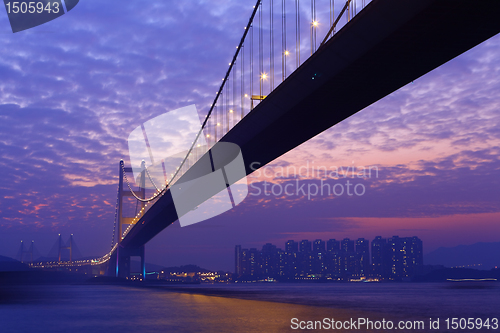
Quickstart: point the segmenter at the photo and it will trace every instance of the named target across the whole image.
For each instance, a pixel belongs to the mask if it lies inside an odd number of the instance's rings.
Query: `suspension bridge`
[[[42,256],[37,249],[33,240],[27,248],[22,240],[15,259],[28,265],[33,268],[54,269],[60,270],[62,268],[72,269],[77,272],[79,266],[90,266],[87,268],[92,268],[91,265],[95,260],[82,258],[82,256],[74,240],[73,234],[70,235],[68,240],[65,242],[61,234],[59,234],[54,244],[46,257]],[[92,274],[91,269],[79,270],[88,274]]]
[[[208,165],[210,171],[217,170],[227,163],[230,154],[223,154],[229,142],[241,148],[247,175],[334,125],[500,32],[500,0],[421,0],[417,1],[387,0],[259,0],[249,9],[250,19],[241,26],[242,36],[218,90],[193,143],[178,166],[161,182],[152,177],[145,163],[128,167],[121,160],[119,166],[119,180],[114,230],[109,254],[83,264],[94,266],[93,273],[121,277],[130,277],[130,257],[137,256],[141,258],[141,276],[145,278],[145,244],[157,234],[180,218],[174,206],[171,188],[206,174]],[[136,206],[134,214],[125,217],[125,205],[132,200]],[[126,176],[138,170],[140,177],[135,187]],[[192,210],[204,201],[192,201]]]

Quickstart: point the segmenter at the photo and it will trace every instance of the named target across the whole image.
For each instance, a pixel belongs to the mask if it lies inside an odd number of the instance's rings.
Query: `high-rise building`
[[[334,239],[331,239],[327,241],[327,252],[339,251],[340,249],[340,242]]]
[[[260,255],[259,251],[255,248],[251,248],[248,252],[248,272],[247,274],[251,276],[258,276],[260,273],[260,264],[259,266],[260,260]]]
[[[355,265],[355,275],[359,277],[365,277],[369,275],[370,260],[369,255],[369,241],[363,238],[359,238],[356,242],[356,246],[355,250],[356,254]]]
[[[390,270],[389,279],[394,280],[408,279],[422,272],[423,265],[422,242],[418,237],[409,237],[401,238],[397,236],[390,237],[387,244],[389,256]]]
[[[315,275],[316,276],[320,276],[321,278],[325,272],[325,254],[326,256],[325,242],[320,239],[318,239],[313,242],[313,254],[312,252],[313,261],[311,271],[311,273]]]
[[[423,273],[423,243],[418,237],[414,236],[407,239],[407,250],[406,254],[407,260],[406,264],[408,265],[407,272],[408,276],[411,277]]]
[[[327,249],[327,252],[325,256],[325,269],[327,276],[335,280],[341,277],[342,265],[342,255],[340,251],[340,242],[334,239],[328,240],[326,245]]]
[[[284,269],[283,275],[290,279],[295,278],[298,274],[299,271],[298,266],[298,243],[292,240],[290,240],[285,243],[285,251],[283,255],[283,261],[284,259],[283,267],[283,271]]]
[[[277,246],[268,243],[263,246],[260,256],[260,264],[259,266],[260,274],[265,277],[277,277],[281,274],[279,273],[280,263],[280,251],[275,247]]]
[[[341,241],[341,250],[345,252],[354,252],[354,241],[349,239],[350,238],[346,238]]]
[[[241,259],[240,273],[241,272],[238,277],[250,275],[250,251],[247,249],[241,249],[240,255]]]
[[[390,272],[389,279],[394,280],[400,280],[403,276],[403,270],[402,241],[398,236],[394,236],[389,238],[387,243],[389,256],[390,268]]]
[[[372,261],[371,259],[372,272],[373,276],[379,278],[385,278],[389,276],[388,255],[387,240],[381,237],[382,236],[378,236],[372,241],[371,250],[371,255]]]
[[[285,252],[288,253],[298,252],[298,243],[293,240],[290,240],[285,243]]]
[[[354,241],[349,239],[350,238],[346,238],[341,241],[341,268],[340,273],[343,278],[348,279],[355,274],[355,269],[356,255],[354,249]]]
[[[298,275],[304,277],[308,276],[312,273],[313,269],[313,254],[311,245],[312,245],[310,241],[306,240],[302,240],[299,245],[299,252],[297,257],[298,263]]]
[[[241,245],[236,245],[235,248],[235,273],[239,276],[241,276],[243,274],[242,269],[242,260],[241,256],[242,252]]]
[[[325,242],[320,239],[318,239],[313,242],[313,252],[319,253],[318,252],[322,253],[326,252],[325,247]]]
[[[300,252],[304,252],[307,253],[311,252],[311,242],[307,240],[301,240],[299,248]]]

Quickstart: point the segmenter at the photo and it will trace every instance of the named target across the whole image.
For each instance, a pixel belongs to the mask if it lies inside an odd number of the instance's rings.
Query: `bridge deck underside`
[[[245,161],[247,174],[251,174],[250,163],[259,161],[262,166],[380,99],[500,32],[500,0],[421,0],[415,1],[403,0],[374,0],[293,73],[264,100],[220,140],[239,144]],[[140,247],[165,228],[178,219],[171,195],[168,191],[144,216],[127,235],[122,242],[122,246]],[[196,177],[196,164],[182,177],[186,179]]]

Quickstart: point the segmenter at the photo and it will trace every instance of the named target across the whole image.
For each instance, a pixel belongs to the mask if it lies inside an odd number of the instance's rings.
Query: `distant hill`
[[[473,268],[485,270],[489,270],[495,267],[495,266],[500,267],[500,242],[485,243],[481,242],[471,245],[464,245],[448,248],[442,247],[424,256],[424,263],[427,265],[438,265],[440,264],[449,267],[466,266],[466,268]],[[478,264],[482,264],[479,267]]]
[[[146,272],[152,272],[156,271],[157,272],[161,271],[164,267],[164,266],[148,263],[146,261]],[[132,272],[139,272],[140,270],[140,261],[135,260],[131,260],[130,266]]]
[[[210,272],[209,270],[202,268],[196,265],[182,265],[184,266],[174,267],[167,267],[162,269],[163,271],[170,272],[187,272],[185,273],[200,272],[205,273]]]
[[[2,256],[0,256],[0,272],[11,271],[24,271],[29,270],[29,269],[28,265],[22,263],[14,259],[8,257]]]
[[[14,259],[9,257],[3,256],[0,255],[0,262],[16,262],[18,261]]]
[[[155,271],[158,272],[162,271],[167,272],[204,272],[209,272],[209,270],[200,267],[196,265],[187,265],[172,267],[166,267],[159,265],[148,263],[146,261],[146,271],[151,272]],[[131,272],[140,272],[140,261],[131,260]]]

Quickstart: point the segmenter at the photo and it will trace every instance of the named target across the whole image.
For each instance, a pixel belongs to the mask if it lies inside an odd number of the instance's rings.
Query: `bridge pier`
[[[118,246],[117,249],[116,260],[115,273],[116,277],[125,278],[131,278],[131,257],[135,256],[140,257],[141,261],[140,270],[140,275],[144,281],[146,277],[145,262],[145,246],[133,248]]]

